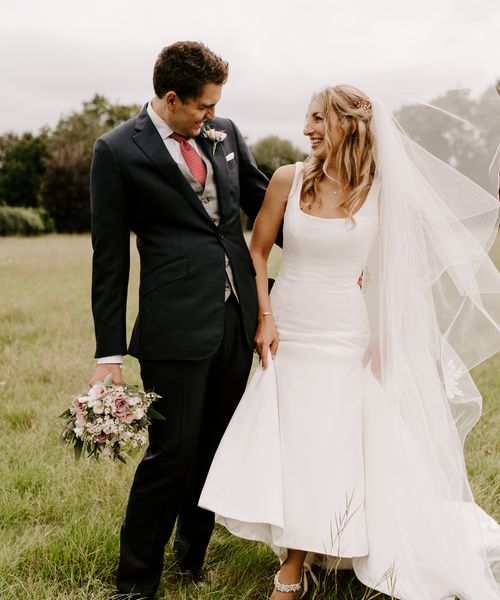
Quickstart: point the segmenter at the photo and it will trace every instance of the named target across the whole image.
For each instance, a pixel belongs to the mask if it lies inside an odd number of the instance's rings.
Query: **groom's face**
[[[165,97],[166,105],[169,116],[169,124],[174,131],[186,137],[196,137],[200,132],[202,126],[206,119],[211,120],[215,118],[215,108],[220,99],[222,91],[222,85],[212,83],[208,83],[203,86],[201,94],[198,98],[188,98],[183,101],[173,92],[169,92]],[[170,94],[174,95],[169,97]]]

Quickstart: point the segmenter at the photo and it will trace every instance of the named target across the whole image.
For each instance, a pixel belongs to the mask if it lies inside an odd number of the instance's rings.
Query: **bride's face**
[[[326,131],[325,116],[320,103],[316,97],[313,97],[310,103],[307,111],[303,133],[310,139],[312,153],[321,159],[325,159],[327,151],[325,140],[325,136],[329,136],[334,153],[338,148],[341,141],[342,133],[336,113],[332,111],[330,115],[331,127],[329,132]]]

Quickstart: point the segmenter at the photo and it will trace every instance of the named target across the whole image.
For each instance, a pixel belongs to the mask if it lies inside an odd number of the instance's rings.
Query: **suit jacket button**
[[[223,240],[224,239],[224,235],[223,233],[219,233],[219,236],[218,236],[220,240]]]

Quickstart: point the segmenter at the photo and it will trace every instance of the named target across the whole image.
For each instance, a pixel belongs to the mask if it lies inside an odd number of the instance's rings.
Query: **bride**
[[[499,346],[499,331],[491,295],[500,291],[500,277],[486,253],[496,233],[497,201],[486,191],[415,144],[402,132],[384,102],[351,86],[339,85],[315,93],[308,108],[304,133],[311,141],[311,154],[304,163],[282,167],[274,174],[252,235],[251,252],[257,275],[260,317],[255,343],[262,360],[241,401],[216,454],[199,505],[215,512],[217,521],[237,536],[270,544],[283,563],[275,578],[272,600],[295,600],[307,584],[305,568],[317,554],[333,569],[348,563],[364,584],[400,600],[494,600],[500,597],[490,564],[500,559],[499,526],[474,503],[465,472],[462,441],[481,413],[481,397],[467,371],[493,353]],[[284,245],[280,273],[269,297],[267,282],[267,257],[284,218]]]

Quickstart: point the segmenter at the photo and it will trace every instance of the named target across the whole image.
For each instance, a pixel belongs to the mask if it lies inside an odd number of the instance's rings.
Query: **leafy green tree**
[[[250,148],[259,168],[269,179],[280,166],[297,162],[303,160],[306,155],[292,144],[289,140],[283,139],[276,136],[270,136],[260,140]]]
[[[102,134],[130,118],[139,111],[139,105],[113,105],[104,96],[95,95],[93,99],[83,103],[83,109],[61,119],[54,130],[50,134],[47,142],[49,157],[46,162],[46,169],[43,179],[43,206],[54,220],[58,231],[63,232],[79,232],[88,231],[90,227],[90,198],[89,175],[94,141]]]
[[[18,207],[39,207],[40,199],[41,182],[45,167],[45,160],[48,156],[47,145],[47,132],[43,131],[38,137],[28,132],[22,135],[10,133],[0,137],[0,203]]]

